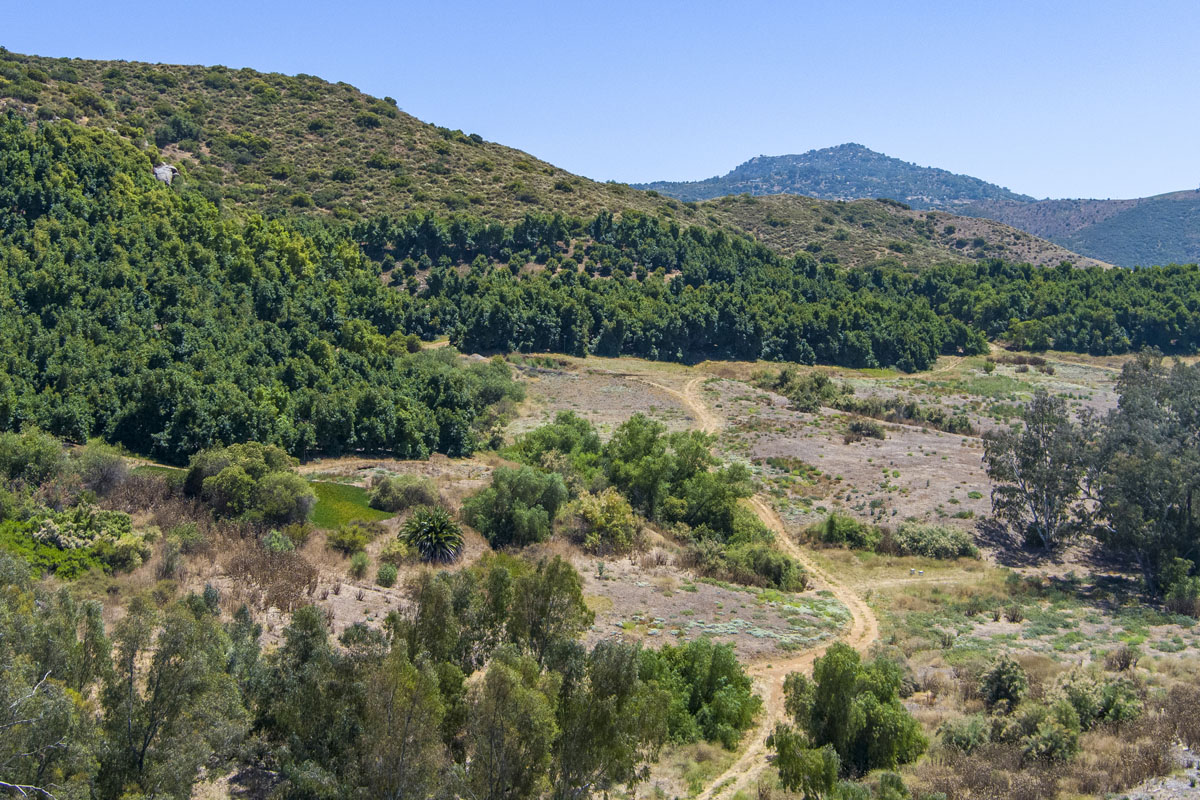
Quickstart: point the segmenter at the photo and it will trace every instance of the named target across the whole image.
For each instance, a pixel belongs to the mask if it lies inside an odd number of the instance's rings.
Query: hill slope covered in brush
[[[299,215],[353,219],[420,211],[469,215],[511,223],[532,212],[583,218],[608,211],[635,210],[678,222],[752,233],[760,242],[789,254],[806,249],[830,263],[859,267],[884,259],[907,266],[998,257],[1052,267],[1065,260],[1084,265],[1092,263],[1065,249],[994,223],[940,223],[972,231],[969,236],[932,237],[914,228],[915,215],[891,203],[862,208],[844,223],[821,222],[841,217],[842,207],[832,202],[794,206],[731,207],[721,203],[687,203],[620,184],[595,182],[572,174],[518,150],[483,140],[480,136],[430,125],[402,112],[395,100],[371,97],[346,84],[332,84],[310,75],[289,76],[246,69],[43,58],[0,51],[0,106],[43,121],[64,119],[115,131],[160,160],[179,166],[185,183],[231,209],[253,210],[270,216]]]

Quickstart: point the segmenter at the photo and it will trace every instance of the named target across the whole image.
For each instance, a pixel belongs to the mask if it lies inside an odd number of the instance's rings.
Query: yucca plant
[[[416,507],[404,524],[400,533],[400,538],[419,553],[424,560],[448,562],[455,560],[461,552],[464,544],[462,530],[445,509],[439,506]]]

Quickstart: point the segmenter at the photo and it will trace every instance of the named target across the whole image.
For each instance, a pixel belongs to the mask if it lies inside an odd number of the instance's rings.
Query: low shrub
[[[1029,690],[1029,680],[1024,670],[1015,660],[1005,656],[982,675],[980,686],[980,695],[989,711],[1005,713],[1015,708]]]
[[[925,524],[905,522],[891,535],[900,554],[939,559],[948,559],[962,557],[978,557],[979,553],[970,534],[958,528],[949,525]]]
[[[399,512],[418,505],[432,506],[438,502],[438,491],[433,481],[424,477],[412,475],[396,475],[382,478],[376,481],[371,490],[369,503],[372,508],[390,512]]]
[[[630,503],[614,489],[610,487],[597,494],[585,492],[568,506],[566,513],[569,535],[588,552],[598,554],[626,552],[633,547],[638,529],[637,521]]]
[[[977,714],[946,721],[938,729],[938,735],[943,746],[969,755],[990,741],[991,726],[987,718],[982,715]]]
[[[875,527],[846,516],[834,513],[811,529],[817,539],[826,544],[847,546],[853,549],[874,550],[880,542],[883,534]]]
[[[376,576],[376,583],[385,588],[391,588],[395,584],[398,575],[398,571],[395,565],[388,563],[384,563],[379,566]]]
[[[378,525],[361,521],[354,521],[328,534],[327,539],[328,546],[346,555],[351,555],[363,551],[366,547],[381,531]]]
[[[365,575],[369,565],[369,558],[365,552],[360,551],[355,553],[351,558],[349,570],[351,575],[356,579],[360,579]]]

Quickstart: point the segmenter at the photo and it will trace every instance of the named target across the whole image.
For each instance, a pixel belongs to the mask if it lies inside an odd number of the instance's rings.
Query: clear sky
[[[909,161],[969,174],[1039,197],[1129,197],[1200,187],[1200,1],[1158,2],[982,2],[801,2],[436,2],[213,0],[197,3],[74,0],[0,0],[0,44],[15,52],[55,56],[229,65],[291,74],[302,72],[356,85],[371,94],[396,98],[400,107],[419,118],[519,148],[586,177],[632,182],[705,178],[728,170],[753,155],[794,153],[852,141]]]

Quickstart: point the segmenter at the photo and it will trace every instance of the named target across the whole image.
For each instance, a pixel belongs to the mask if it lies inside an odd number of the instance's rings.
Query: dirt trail
[[[750,787],[767,764],[768,750],[766,740],[776,724],[785,718],[784,680],[790,672],[811,672],[814,661],[830,647],[830,642],[804,652],[750,665],[747,671],[754,679],[764,702],[764,708],[757,726],[747,734],[746,744],[736,761],[724,772],[716,777],[707,789],[698,795],[699,800],[714,800],[731,796]],[[863,653],[879,638],[878,621],[872,610],[854,591],[821,568],[789,536],[781,518],[765,499],[755,495],[750,502],[757,515],[775,534],[782,548],[800,563],[818,585],[829,590],[851,613],[851,624],[841,639]],[[656,387],[678,398],[696,420],[696,427],[707,433],[717,433],[724,422],[710,411],[701,399],[699,390],[705,379],[698,377],[689,380],[682,391],[655,383]]]

